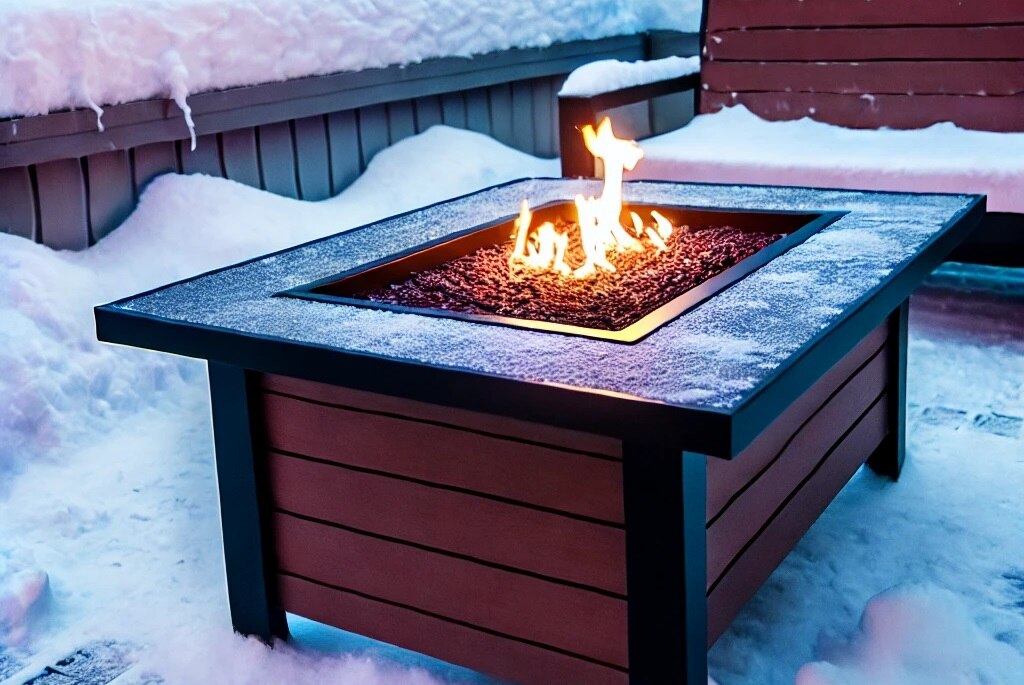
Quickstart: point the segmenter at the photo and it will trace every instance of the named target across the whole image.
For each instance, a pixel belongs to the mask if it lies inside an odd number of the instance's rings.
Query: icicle
[[[89,94],[85,81],[84,75],[80,75],[75,78],[73,87],[76,92],[77,99],[96,114],[97,120],[97,128],[99,132],[104,132],[105,128],[102,121],[102,117],[104,113],[103,108],[98,105]]]
[[[196,151],[196,133],[191,108],[187,102],[188,92],[187,80],[188,71],[177,50],[169,49],[163,54],[162,61],[166,69],[166,75],[171,97],[183,113],[190,135],[190,151]]]

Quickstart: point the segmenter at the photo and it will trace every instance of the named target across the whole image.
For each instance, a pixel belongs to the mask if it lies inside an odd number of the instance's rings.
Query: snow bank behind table
[[[380,153],[363,176],[341,196],[319,203],[301,202],[253,189],[227,180],[200,176],[166,176],[156,179],[143,194],[138,207],[124,225],[94,247],[80,253],[58,252],[15,236],[0,235],[0,472],[28,460],[67,453],[67,449],[91,435],[98,435],[134,412],[163,401],[173,389],[203,381],[204,366],[190,360],[97,343],[92,318],[92,306],[215,268],[513,178],[557,174],[557,163],[524,155],[479,134],[437,126]]]
[[[699,30],[700,0],[373,0],[59,0],[0,0],[0,117],[40,114],[68,107],[94,107],[153,97],[173,97],[183,106],[188,93],[336,72],[413,63],[434,57],[474,55],[514,47],[543,47],[553,43],[636,33],[653,28]]]

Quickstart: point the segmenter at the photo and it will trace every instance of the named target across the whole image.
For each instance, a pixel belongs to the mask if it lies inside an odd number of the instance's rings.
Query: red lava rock
[[[666,242],[668,249],[661,253],[652,248],[640,252],[611,252],[608,260],[617,268],[615,272],[600,271],[589,279],[577,279],[521,267],[511,272],[507,263],[513,247],[511,243],[485,247],[467,255],[414,274],[402,282],[354,296],[372,301],[404,306],[493,315],[566,324],[605,330],[621,330],[659,307],[779,239],[783,235],[749,231],[725,226],[676,229]],[[582,248],[578,239],[570,241],[566,263],[575,266],[584,262]]]

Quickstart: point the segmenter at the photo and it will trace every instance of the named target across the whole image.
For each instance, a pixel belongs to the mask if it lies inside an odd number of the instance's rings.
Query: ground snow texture
[[[489,684],[485,677],[298,619],[293,621],[294,643],[273,650],[231,634],[226,606],[205,372],[201,362],[95,343],[91,305],[504,180],[557,174],[557,162],[529,158],[476,134],[438,127],[379,153],[364,176],[340,197],[316,204],[284,199],[218,178],[165,176],[152,183],[126,224],[86,253],[60,253],[18,238],[0,235],[0,640],[0,664],[14,659],[25,665],[8,680],[16,684],[89,641],[115,639],[139,645],[130,685],[156,673],[168,683],[341,683],[372,685]],[[1024,444],[1016,417],[1024,416],[1024,345],[1021,328],[1003,324],[985,308],[950,312],[941,298],[913,307],[910,355],[909,462],[899,485],[862,470],[710,651],[712,673],[722,685],[973,685],[1017,685],[1024,680],[1024,547],[1018,526],[1024,515],[1020,484],[1024,478]]]
[[[66,108],[89,108],[155,97],[172,97],[184,108],[189,93],[337,72],[413,63],[435,57],[475,55],[515,47],[545,47],[553,43],[636,33],[655,28],[698,31],[701,3],[697,0],[337,0],[31,0],[0,0],[0,117],[35,115]]]

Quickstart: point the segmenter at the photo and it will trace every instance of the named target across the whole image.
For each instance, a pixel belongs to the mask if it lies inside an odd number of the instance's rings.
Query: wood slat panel
[[[490,104],[491,122],[491,135],[501,142],[507,145],[512,145],[513,139],[512,104],[511,88],[508,83],[488,88],[488,95]]]
[[[327,118],[329,143],[329,154],[332,182],[332,195],[336,195],[353,182],[362,171],[360,145],[356,115],[355,111],[350,110],[329,114]]]
[[[554,647],[625,668],[627,663],[625,600],[531,577],[281,514],[273,518],[275,547],[279,568],[284,572],[410,607],[514,637]]]
[[[623,520],[621,463],[451,428],[372,413],[352,411],[268,393],[263,398],[267,444],[275,450],[296,453],[358,467],[461,488],[620,524]]]
[[[53,248],[75,250],[83,249],[89,245],[89,233],[85,179],[80,159],[63,159],[40,164],[35,166],[40,210],[39,218],[42,241]]]
[[[710,60],[785,61],[846,61],[900,59],[953,59],[958,60],[991,59],[1024,59],[1024,26],[975,26],[939,27],[919,26],[892,28],[775,29],[752,31],[720,31],[711,33],[706,41]]]
[[[833,62],[819,63],[785,62],[716,62],[706,62],[702,70],[702,80],[712,90],[723,92],[762,91],[864,94],[893,94],[1014,95],[1024,92],[1024,62],[1018,61],[881,61],[854,63]]]
[[[441,124],[443,123],[440,98],[436,96],[429,96],[427,97],[417,98],[414,102],[417,132],[421,132],[426,130],[432,126]]]
[[[296,160],[300,197],[305,200],[312,201],[324,200],[332,195],[329,151],[325,117],[315,116],[294,120],[294,127]]]
[[[441,95],[442,115],[444,125],[460,128],[466,128],[467,124],[465,102],[462,92],[454,92]]]
[[[86,170],[89,180],[89,208],[92,242],[100,240],[116,228],[128,217],[135,205],[131,165],[128,150],[113,150],[91,155],[86,160]]]
[[[795,437],[769,469],[747,487],[737,499],[728,505],[708,529],[708,578],[710,587],[770,516],[813,468],[819,458],[831,448],[885,389],[888,376],[888,357],[884,354],[879,354],[833,397]]]
[[[490,111],[490,105],[486,89],[480,88],[465,92],[465,99],[467,115],[467,120],[466,125],[468,129],[487,135],[491,134]]]
[[[389,142],[389,137],[386,105],[374,105],[361,108],[357,111],[362,167],[364,169],[376,154],[388,146]]]
[[[555,93],[552,89],[552,81],[548,79],[541,79],[532,82],[533,110],[533,121],[532,125],[534,154],[543,157],[555,157],[554,128],[551,123],[554,118],[554,107]]]
[[[405,138],[415,135],[416,131],[416,124],[412,101],[408,100],[402,100],[387,104],[390,143],[394,144]]]
[[[534,573],[624,595],[625,591],[624,530],[463,493],[357,471],[271,452],[268,459],[272,502],[280,509],[355,529]]]
[[[430,422],[528,441],[533,441],[577,452],[588,453],[622,459],[622,442],[616,439],[577,431],[552,427],[500,416],[447,407],[327,384],[275,375],[264,375],[261,380],[265,390],[343,407],[353,408]]]
[[[742,104],[759,116],[768,120],[790,120],[808,116],[816,120],[850,128],[879,128],[885,126],[905,129],[922,128],[941,121],[954,121],[961,127],[971,129],[1010,132],[1024,130],[1024,95],[989,97],[939,95],[891,95],[863,96],[820,93],[740,93],[735,95],[710,91],[703,94],[701,102],[703,112],[714,112],[731,105]]]
[[[518,641],[487,633],[409,609],[323,586],[296,577],[282,576],[279,581],[279,592],[286,609],[324,623],[340,625],[353,632],[430,655],[508,680],[536,685],[565,685],[569,683],[585,683],[589,685],[628,685],[628,675],[622,671]]]
[[[179,172],[177,153],[174,142],[162,142],[143,145],[133,149],[131,155],[133,170],[133,181],[135,185],[135,196],[140,197],[148,184],[153,178],[166,173],[175,173]]]
[[[1024,5],[1018,0],[991,0],[968,2],[961,0],[901,0],[897,2],[852,2],[848,0],[709,0],[707,11],[707,29],[713,31],[725,28],[783,27],[942,25],[982,25],[1016,23],[1024,23]]]
[[[264,189],[284,197],[298,198],[299,194],[296,169],[296,160],[291,127],[289,122],[279,122],[258,127],[257,132],[259,159]]]
[[[650,137],[653,132],[650,125],[650,105],[648,101],[636,103],[622,106],[599,112],[598,117],[608,116],[613,120],[615,135],[622,138],[639,139]]]
[[[182,173],[187,174],[200,173],[215,177],[225,177],[221,162],[218,138],[214,133],[197,137],[196,150],[190,150],[190,142],[186,140],[179,142]]]
[[[744,604],[758,589],[858,469],[865,459],[880,444],[886,433],[887,398],[883,397],[863,418],[836,449],[808,479],[785,506],[770,522],[713,589],[708,596],[709,614],[708,636],[710,645],[723,633]]]
[[[534,101],[532,84],[525,81],[519,81],[511,84],[512,94],[512,121],[513,127],[512,144],[515,148],[534,155]]]
[[[740,489],[752,481],[783,450],[805,422],[811,419],[822,406],[823,401],[850,379],[858,368],[877,354],[888,339],[888,323],[883,323],[866,336],[855,348],[829,370],[805,393],[788,407],[755,441],[732,460],[709,459],[707,465],[708,494],[707,507],[707,518],[710,522],[721,512]]]
[[[258,188],[262,187],[256,139],[256,133],[255,128],[243,128],[225,132],[220,135],[220,140],[224,169],[226,177],[237,182],[253,187]]]
[[[35,205],[35,194],[33,190],[29,167],[10,167],[0,169],[0,231],[34,240],[37,232],[37,219]]]

